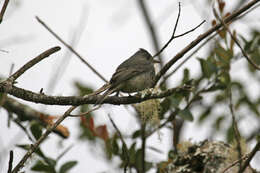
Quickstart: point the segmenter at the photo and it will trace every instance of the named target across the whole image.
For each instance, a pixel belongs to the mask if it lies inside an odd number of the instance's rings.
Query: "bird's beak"
[[[160,61],[156,60],[153,59],[153,63],[160,63]]]

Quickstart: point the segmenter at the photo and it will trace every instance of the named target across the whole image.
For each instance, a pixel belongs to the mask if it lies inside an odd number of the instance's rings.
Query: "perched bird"
[[[120,91],[126,93],[131,93],[140,91],[149,88],[153,87],[153,85],[155,81],[155,74],[154,63],[159,63],[159,61],[154,60],[150,53],[144,49],[139,49],[137,52],[118,66],[115,73],[112,76],[108,84],[106,84],[94,93],[98,94],[106,90],[108,90],[97,100],[96,104],[100,104],[104,101],[107,96],[115,92],[119,92]]]

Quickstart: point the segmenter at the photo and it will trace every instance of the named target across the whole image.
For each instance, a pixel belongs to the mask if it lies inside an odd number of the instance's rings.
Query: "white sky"
[[[36,21],[35,16],[39,17],[47,24],[67,42],[71,39],[71,35],[78,30],[77,26],[83,13],[86,15],[85,19],[86,25],[81,36],[78,44],[75,48],[89,63],[108,79],[110,78],[117,66],[135,52],[138,48],[144,48],[153,54],[155,53],[152,46],[150,36],[138,7],[136,1],[111,0],[88,0],[90,1],[81,0],[67,1],[61,0],[51,1],[53,0],[37,1],[33,0],[21,1],[10,1],[5,18],[0,27],[0,48],[9,52],[7,53],[0,52],[1,61],[0,66],[0,74],[7,77],[12,63],[15,63],[15,70],[39,54],[51,47],[58,45],[62,47],[62,50],[38,64],[19,78],[17,86],[37,92],[42,88],[46,88],[51,77],[57,68],[67,50],[64,46],[60,43],[45,29]],[[64,146],[75,145],[61,161],[62,163],[68,160],[78,160],[79,164],[70,172],[81,172],[86,169],[89,172],[100,172],[108,170],[112,165],[109,163],[105,163],[102,159],[101,151],[87,143],[80,142],[76,141],[78,133],[74,127],[77,123],[78,119],[68,118],[62,124],[68,127],[71,133],[71,137],[63,143]],[[97,88],[104,84],[99,78],[73,55],[69,64],[52,95],[75,95],[75,90],[72,85],[75,79]],[[166,0],[150,0],[148,6],[154,20],[153,21],[157,28],[161,45],[170,37],[176,18],[178,5],[176,1]],[[1,118],[0,125],[1,136],[0,137],[0,152],[5,151],[14,150],[14,166],[24,153],[13,145],[17,142],[22,143],[28,142],[23,132],[12,123],[10,128],[6,127],[7,121],[7,117],[4,110],[0,109]],[[137,128],[136,122],[123,107],[107,105],[101,110],[97,111],[97,123],[107,123],[112,128],[106,116],[108,112],[112,115],[116,123],[123,132],[128,132],[129,129]],[[182,12],[177,33],[182,33],[192,28],[205,19],[197,13],[197,9],[188,2],[182,2]],[[184,47],[211,25],[208,20],[205,25],[185,37],[175,40],[164,53],[165,62],[174,56],[180,49]],[[191,139],[198,141],[205,139],[210,128],[210,123],[204,127],[197,127],[192,123],[188,123],[189,127],[185,133],[185,139]],[[41,146],[47,155],[54,157],[63,151],[55,142],[62,140],[55,135],[50,135],[49,139]],[[148,144],[157,147],[166,152],[170,145],[167,130],[161,130],[163,140],[159,140],[156,134],[148,140]],[[24,102],[37,109],[46,111],[51,114],[63,114],[67,107],[57,106],[46,106]],[[194,67],[190,69],[192,75],[197,74],[199,62],[194,58],[184,65],[184,67]],[[0,164],[0,171],[6,172],[8,159],[1,157]],[[148,155],[154,160],[165,159],[166,155],[159,154],[152,152]],[[178,81],[181,77],[182,71],[180,70],[171,81],[171,87],[174,87],[174,81]],[[238,70],[242,65],[242,63],[236,63],[233,68]],[[7,42],[18,36],[21,41]],[[259,125],[257,122],[252,124],[253,127]],[[246,31],[246,26],[240,25]],[[1,1],[0,6],[2,6],[3,1]],[[206,11],[211,9],[201,9]],[[217,139],[223,139],[222,136]],[[101,154],[95,154],[96,151]]]

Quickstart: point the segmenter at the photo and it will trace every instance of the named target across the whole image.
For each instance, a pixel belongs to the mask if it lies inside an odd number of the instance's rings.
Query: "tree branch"
[[[14,86],[13,86],[9,89],[8,89],[7,93],[21,99],[32,102],[50,105],[73,105],[75,106],[85,104],[95,104],[99,98],[103,96],[99,95],[95,95],[79,96],[50,96],[42,94],[40,94]],[[128,104],[139,103],[146,100],[157,98],[161,98],[169,96],[174,93],[176,92],[180,92],[184,90],[189,90],[188,88],[184,87],[175,87],[177,88],[172,88],[161,92],[157,94],[148,94],[144,96],[144,97],[139,94],[133,95],[135,96],[125,97],[109,96],[102,102],[104,103],[117,105],[124,104]],[[0,92],[2,92],[6,91],[6,87],[5,83],[0,83]]]
[[[9,1],[10,0],[5,0],[5,1],[1,10],[0,15],[0,24],[2,22],[4,14],[8,5]]]
[[[215,8],[213,8],[213,11],[215,16],[221,23],[230,35],[231,37],[240,49],[242,53],[247,60],[256,70],[260,70],[260,67],[251,60],[249,56],[248,56],[246,52],[242,47],[239,42],[236,38],[232,33],[223,19],[221,19],[219,15],[217,13]]]
[[[116,131],[122,143],[122,145],[124,145],[126,149],[126,151],[122,151],[126,153],[126,159],[127,157],[126,164],[124,167],[124,173],[128,172],[127,171],[127,168],[129,164],[130,158],[128,148],[119,129],[115,123],[109,113],[108,115],[109,119]],[[122,148],[124,148],[123,146]]]
[[[144,18],[147,26],[149,30],[150,34],[152,38],[153,45],[156,52],[159,52],[160,48],[159,47],[158,37],[154,27],[151,21],[149,13],[145,4],[144,0],[137,0],[139,3],[140,8]],[[160,61],[160,65],[162,68],[162,64],[163,64],[161,56],[158,56],[158,58]]]
[[[163,51],[170,43],[174,38],[177,27],[179,21],[181,10],[180,1],[179,4],[179,8],[177,9],[179,9],[177,17],[174,28],[172,35],[168,42],[159,50],[157,52],[153,57],[155,57],[159,55],[160,55],[161,51],[162,53]]]
[[[258,138],[258,141],[254,148],[253,149],[249,154],[247,159],[242,166],[238,173],[243,173],[247,167],[248,167],[250,162],[253,158],[257,151],[258,152],[260,148],[260,141]]]
[[[47,137],[65,118],[77,107],[73,106],[72,106],[53,124],[48,128],[46,130],[44,134],[33,144],[24,156],[12,171],[12,173],[18,173],[18,171],[22,168],[29,157],[36,151],[39,146]]]
[[[3,107],[4,108],[8,111],[16,114],[20,118],[18,119],[22,121],[27,120],[36,120],[42,124],[46,129],[47,127],[47,126],[51,125],[51,120],[52,120],[48,115],[38,111],[26,105],[21,103],[16,100],[9,97],[6,97]],[[64,138],[66,138],[69,136],[69,132],[67,128],[63,126],[57,126],[59,127],[55,129],[54,132],[55,133],[60,136]]]
[[[222,27],[222,24],[217,24],[211,28],[203,34],[199,36],[187,46],[184,48],[167,63],[156,76],[155,85],[163,75],[168,71],[170,67],[174,64],[180,59],[189,51],[193,48],[199,43],[213,33]],[[260,1],[260,0],[253,0],[240,9],[235,11],[230,15],[225,18],[224,21],[226,23],[232,22],[234,20],[241,14],[249,9],[253,6]]]
[[[11,173],[13,161],[13,151],[11,150],[9,154],[10,155],[8,167],[8,172],[6,173]]]
[[[54,47],[47,50],[39,55],[38,56],[27,63],[22,67],[18,70],[12,75],[7,79],[9,79],[13,82],[19,77],[26,71],[33,66],[38,63],[42,60],[48,57],[52,54],[60,50],[61,48],[57,46],[58,47]]]
[[[64,45],[72,52],[86,65],[99,77],[105,82],[107,82],[107,80],[94,68],[77,52],[68,44],[60,37],[48,26],[38,17],[36,16],[37,21],[45,27],[50,33]]]

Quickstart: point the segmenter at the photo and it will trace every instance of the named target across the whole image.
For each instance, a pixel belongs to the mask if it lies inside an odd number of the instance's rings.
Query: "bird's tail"
[[[109,89],[99,98],[97,100],[94,106],[101,104],[107,97],[108,96],[114,92],[116,91],[115,87],[114,89]]]
[[[99,94],[104,91],[108,89],[108,87],[109,89],[111,85],[108,83],[104,84],[103,86],[92,93],[88,95],[92,95],[91,96]]]

